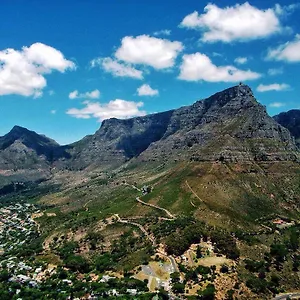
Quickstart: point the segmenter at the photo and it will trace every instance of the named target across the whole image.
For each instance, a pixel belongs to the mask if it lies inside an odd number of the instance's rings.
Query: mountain
[[[100,129],[93,135],[88,136],[77,142],[66,146],[61,146],[51,139],[16,125],[7,135],[0,137],[0,170],[9,174],[22,173],[43,173],[42,177],[49,176],[50,168],[54,167],[59,170],[89,170],[93,169],[112,170],[133,159],[141,163],[147,161],[214,161],[219,160],[234,161],[297,161],[299,154],[293,138],[288,130],[280,125],[267,114],[265,107],[257,102],[249,86],[241,84],[220,92],[206,99],[198,101],[192,105],[160,113],[123,120],[113,118],[102,122]]]
[[[28,199],[37,205],[38,213],[32,215],[42,235],[14,248],[11,255],[32,260],[59,265],[64,271],[62,278],[71,278],[75,287],[74,278],[88,278],[91,271],[96,274],[118,274],[119,279],[106,282],[116,289],[125,274],[128,287],[134,288],[137,283],[131,282],[132,278],[148,279],[148,286],[154,290],[163,281],[157,280],[148,271],[150,267],[165,275],[166,265],[157,261],[166,261],[169,274],[180,269],[180,276],[184,277],[182,292],[187,291],[197,298],[209,286],[217,290],[217,299],[232,299],[233,292],[237,299],[270,299],[282,289],[289,292],[299,289],[299,241],[300,193],[299,150],[290,131],[268,115],[264,106],[257,102],[250,88],[241,84],[215,94],[192,105],[169,111],[125,120],[113,119],[105,120],[97,132],[71,145],[61,146],[49,139],[24,128],[16,127],[0,140],[0,203],[16,204],[16,209],[2,211],[12,221],[21,206],[18,202]],[[104,284],[95,285],[87,279],[85,291],[103,291]],[[1,244],[11,246],[12,242],[9,234]],[[173,292],[186,298],[181,292],[173,288]],[[49,179],[38,185],[31,181],[39,181]],[[1,183],[11,180],[1,189]],[[57,283],[57,273],[53,282]],[[123,294],[125,285],[121,286]]]
[[[0,175],[6,175],[6,180],[8,176],[15,179],[13,180],[20,180],[24,181],[37,180],[48,178],[50,175],[50,168],[53,161],[62,157],[68,157],[68,154],[64,151],[62,147],[53,140],[42,135],[40,135],[35,132],[19,126],[14,126],[10,132],[0,138]]]
[[[278,115],[274,116],[275,121],[277,122],[289,130],[294,137],[295,137],[297,145],[300,146],[300,110],[298,110],[294,109],[296,110],[291,110],[287,112],[283,112]]]
[[[140,161],[167,160],[200,160],[207,161],[222,159],[233,161],[270,160],[297,160],[298,154],[294,141],[288,130],[280,125],[267,114],[265,107],[257,102],[250,88],[245,85],[238,85],[218,93],[206,99],[198,101],[192,105],[169,111],[125,120],[111,119],[103,121],[101,127],[95,134],[69,146],[68,150],[72,158],[72,166],[82,169],[88,167],[95,166],[105,168],[116,167],[133,158],[138,157]]]

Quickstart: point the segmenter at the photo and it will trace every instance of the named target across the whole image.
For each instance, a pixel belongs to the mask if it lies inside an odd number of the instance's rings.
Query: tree
[[[212,284],[208,284],[204,291],[198,291],[198,295],[202,298],[200,299],[207,300],[214,300],[215,296],[215,292],[216,290],[214,285]]]
[[[78,271],[82,273],[87,273],[90,269],[90,267],[87,261],[82,256],[78,255],[69,255],[65,260],[66,267],[67,267],[74,271]]]
[[[288,250],[285,245],[281,244],[272,244],[270,248],[270,252],[271,256],[275,257],[275,259],[279,262],[283,262],[285,260],[288,253]]]
[[[178,283],[173,284],[173,285],[172,289],[174,293],[178,294],[179,293],[184,293],[185,288],[185,284],[177,282]]]
[[[196,257],[198,258],[202,258],[202,253],[201,248],[198,244],[196,252]]]

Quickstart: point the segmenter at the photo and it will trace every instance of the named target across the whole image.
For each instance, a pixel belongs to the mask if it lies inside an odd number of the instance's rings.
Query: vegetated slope
[[[300,146],[300,110],[298,110],[294,109],[287,112],[283,112],[278,115],[274,116],[274,119],[280,124],[289,130],[294,137],[295,137],[297,145]]]
[[[162,113],[125,120],[112,119],[105,121],[95,135],[87,137],[81,141],[72,145],[67,149],[72,157],[67,163],[72,168],[86,169],[98,175],[103,183],[103,169],[110,170],[105,186],[97,187],[92,180],[72,192],[72,199],[78,199],[78,205],[89,202],[94,205],[104,206],[106,214],[114,213],[140,215],[149,214],[149,208],[142,208],[135,201],[135,197],[122,196],[122,188],[120,182],[128,180],[132,183],[155,185],[154,192],[148,195],[148,200],[157,203],[177,214],[192,214],[199,219],[223,220],[225,224],[249,226],[257,218],[274,213],[297,214],[299,207],[299,152],[288,130],[280,125],[268,115],[264,107],[256,101],[250,88],[245,85],[239,85],[218,93],[193,105]],[[65,195],[70,206],[74,206],[74,202]],[[68,211],[68,204],[63,208]],[[118,196],[114,197],[114,190]]]
[[[246,284],[256,295],[242,295],[241,299],[268,299],[279,291],[279,287],[284,283],[284,290],[298,289],[299,282],[292,282],[297,275],[292,266],[298,260],[297,251],[285,245],[289,232],[279,235],[273,220],[279,217],[288,220],[299,220],[300,186],[299,151],[288,130],[280,125],[266,113],[265,108],[257,102],[248,86],[240,85],[216,94],[209,98],[189,106],[163,113],[126,120],[113,119],[105,121],[95,135],[89,136],[74,144],[60,148],[69,153],[70,158],[56,156],[52,164],[59,171],[53,175],[56,181],[60,175],[73,182],[39,199],[43,216],[37,218],[44,241],[44,256],[52,263],[54,259],[75,272],[86,273],[95,269],[102,273],[109,270],[124,272],[147,263],[151,255],[164,248],[171,254],[182,255],[192,243],[199,243],[200,238],[211,239],[218,255],[225,255],[235,264],[231,271],[235,295],[240,295]],[[219,292],[218,277],[205,278],[202,273],[200,285],[203,289],[209,281],[213,282]],[[196,267],[192,264],[182,272],[187,280]],[[250,273],[248,265],[263,265]],[[275,274],[280,276],[274,289],[272,279]],[[67,249],[74,241],[76,245],[72,252]],[[81,269],[77,261],[81,261],[86,268]],[[199,277],[195,272],[195,282],[199,284]],[[284,253],[276,253],[283,248]],[[221,274],[220,278],[229,278]],[[146,192],[142,192],[144,184]]]

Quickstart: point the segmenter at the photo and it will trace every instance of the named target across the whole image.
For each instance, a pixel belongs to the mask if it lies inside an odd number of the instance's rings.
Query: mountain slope
[[[103,121],[99,130],[93,135],[88,136],[78,142],[62,147],[52,140],[21,127],[15,126],[10,133],[0,138],[0,170],[21,171],[25,172],[35,170],[48,170],[53,166],[63,171],[68,170],[100,169],[105,170],[111,170],[119,167],[130,160],[141,162],[146,161],[191,161],[214,161],[218,160],[237,161],[296,161],[299,154],[295,143],[288,130],[280,125],[268,115],[264,107],[256,101],[250,87],[241,84],[220,92],[206,99],[198,101],[192,105],[160,113],[125,120],[111,119]]]
[[[63,148],[53,140],[22,127],[18,126],[14,126],[12,130],[7,134],[1,137],[0,138],[0,175],[6,175],[6,182],[8,182],[8,178],[15,180],[27,181],[44,179],[49,177],[51,163],[56,159],[63,157],[68,157],[68,154],[64,152]],[[4,182],[4,178],[0,181]]]
[[[291,110],[287,112],[283,112],[278,115],[274,116],[274,119],[280,124],[289,130],[294,137],[295,137],[297,145],[300,146],[300,110]]]
[[[69,146],[69,152],[72,157],[72,166],[81,169],[92,166],[106,168],[119,166],[134,157],[138,157],[142,161],[173,159],[180,160],[208,160],[225,159],[233,161],[240,160],[246,161],[253,160],[296,160],[298,155],[294,141],[288,130],[281,126],[267,114],[265,107],[256,101],[250,88],[245,85],[239,85],[220,92],[204,100],[198,101],[192,105],[161,113],[124,120],[113,119],[105,120],[95,134]]]
[[[143,155],[145,157],[149,159],[160,157],[161,153],[168,157],[180,159],[205,160],[212,160],[223,159],[232,161],[271,160],[296,160],[298,155],[295,144],[289,132],[270,117],[263,106],[256,101],[250,88],[245,85],[239,85],[220,92],[202,101],[198,101],[194,105],[176,110],[173,114],[167,132],[162,140],[152,145]]]

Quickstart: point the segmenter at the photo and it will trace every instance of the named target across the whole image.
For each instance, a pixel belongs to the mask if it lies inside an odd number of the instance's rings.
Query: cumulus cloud
[[[298,34],[293,41],[291,41],[281,45],[274,49],[269,49],[267,56],[267,59],[271,59],[281,61],[285,61],[293,63],[294,62],[300,62],[300,34]]]
[[[253,80],[261,77],[261,74],[254,72],[250,70],[241,70],[233,66],[218,66],[214,65],[209,57],[204,54],[198,53],[183,56],[183,61],[180,67],[180,72],[179,79],[190,81],[201,81],[201,80],[209,82],[236,82],[240,81]]]
[[[234,63],[241,64],[246,64],[248,62],[248,58],[246,57],[237,57],[234,61],[236,62]]]
[[[74,90],[73,92],[69,93],[69,99],[76,99],[80,98],[93,99],[99,99],[100,97],[100,91],[97,89],[90,92],[83,93],[79,93],[78,90]]]
[[[181,42],[175,41],[170,41],[166,39],[160,39],[155,37],[151,37],[147,35],[142,35],[135,37],[131,36],[127,36],[122,39],[121,46],[117,50],[115,54],[116,58],[123,61],[134,64],[139,64],[151,66],[156,69],[163,69],[173,67],[176,59],[178,55],[184,48]]]
[[[284,83],[282,84],[275,83],[273,84],[267,85],[261,84],[257,87],[257,91],[260,92],[277,91],[283,91],[288,90],[290,89],[290,85]]]
[[[279,108],[285,106],[285,103],[279,102],[272,102],[274,103],[270,103],[269,106],[273,108]]]
[[[251,6],[247,1],[243,4],[237,4],[233,6],[229,6],[224,8],[221,8],[216,5],[211,3],[204,7],[204,14],[200,14],[196,11],[186,16],[181,23],[180,26],[190,29],[197,29],[203,31],[202,42],[213,42],[220,41],[224,42],[254,40],[253,39],[263,38],[282,31],[282,27],[275,8],[270,8],[265,10],[256,8],[257,7]]]
[[[52,114],[56,114],[57,111],[55,110],[51,110],[50,113]]]
[[[76,68],[75,64],[71,61],[66,59],[60,51],[50,46],[40,43],[35,43],[28,47],[24,47],[20,50],[11,49],[11,48],[0,51],[0,95],[18,94],[16,95],[39,97],[42,95],[42,90],[46,87],[47,83],[44,75],[52,72],[53,71],[58,71],[62,73],[69,69],[71,70]]]
[[[268,71],[268,75],[273,76],[274,76],[278,75],[283,74],[283,68],[270,68]]]
[[[169,36],[171,34],[171,30],[165,29],[164,30],[156,31],[152,34],[154,35],[157,36],[166,35],[164,36]]]
[[[129,77],[139,79],[143,79],[143,72],[140,70],[138,70],[129,64],[122,63],[118,61],[108,57],[104,58],[97,58],[92,60],[91,62],[91,66],[93,67],[100,66],[106,72],[110,73],[114,76],[119,77]]]
[[[104,104],[97,102],[83,101],[84,107],[80,109],[74,108],[69,109],[66,113],[71,116],[77,118],[86,119],[95,118],[99,120],[100,122],[106,119],[113,118],[117,118],[124,119],[137,116],[142,116],[146,114],[146,111],[142,110],[143,102],[138,102],[128,101],[120,99],[116,99]]]
[[[159,94],[159,91],[156,89],[151,88],[151,86],[147,84],[144,84],[138,88],[137,91],[139,96],[154,96]]]

